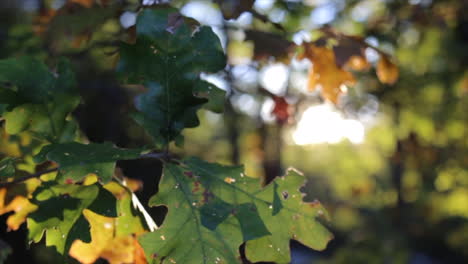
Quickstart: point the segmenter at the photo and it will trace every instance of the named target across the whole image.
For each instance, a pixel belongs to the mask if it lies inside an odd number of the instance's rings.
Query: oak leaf
[[[37,208],[37,206],[29,202],[29,201],[26,197],[19,195],[15,196],[11,201],[8,201],[7,196],[7,188],[2,188],[0,191],[0,215],[11,212],[15,212],[7,218],[7,225],[9,230],[18,230],[21,224],[25,222],[27,215],[31,212],[35,211]]]
[[[120,236],[114,236],[116,227],[116,218],[108,217],[97,214],[89,210],[85,209],[83,214],[91,226],[91,243],[84,243],[83,241],[79,240],[74,241],[68,254],[82,263],[94,263],[99,258],[106,259],[111,264],[135,263],[135,256],[137,241],[132,235]]]
[[[340,87],[342,85],[352,85],[356,82],[355,79],[351,73],[343,69],[336,64],[335,55],[333,51],[325,47],[319,47],[309,43],[304,43],[304,53],[298,58],[308,58],[313,64],[309,71],[308,89],[312,91],[320,87],[321,89],[322,96],[334,103],[336,103],[341,92]]]

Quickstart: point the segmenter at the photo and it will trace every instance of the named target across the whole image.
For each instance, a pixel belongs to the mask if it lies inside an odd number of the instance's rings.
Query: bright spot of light
[[[325,24],[329,23],[335,19],[336,13],[337,12],[336,7],[332,4],[327,4],[315,8],[311,13],[310,15],[310,19],[314,24],[319,25]]]
[[[242,94],[238,95],[235,95],[231,97],[231,102],[236,109],[245,114],[253,117],[257,116],[260,108],[260,105],[253,96],[246,94]]]
[[[280,95],[284,93],[288,83],[289,74],[289,70],[287,66],[281,63],[276,63],[263,68],[260,74],[260,83],[264,88],[273,93],[277,95]]]
[[[311,36],[310,32],[304,30],[300,30],[293,35],[292,39],[295,44],[299,45],[303,43],[303,42],[307,42],[311,41]]]
[[[205,2],[190,2],[182,7],[181,12],[184,16],[191,17],[195,19],[202,24],[206,25],[215,26],[222,26],[223,19],[221,14],[219,10],[218,10],[209,3]]]
[[[270,20],[275,23],[279,23],[283,21],[285,19],[286,15],[286,11],[281,9],[274,9],[270,12],[269,16]]]
[[[230,90],[229,84],[222,76],[215,74],[211,74],[201,73],[200,78],[201,76],[201,79],[213,84],[219,88],[227,92],[231,91]]]
[[[133,12],[125,11],[120,17],[120,21],[121,25],[125,28],[128,28],[134,25],[135,25],[136,21],[137,14]]]
[[[363,22],[369,19],[369,18],[375,11],[376,7],[376,3],[373,1],[364,1],[360,2],[353,8],[351,12],[351,16],[354,20],[359,22]]]
[[[328,143],[333,144],[338,143],[344,139],[347,139],[354,144],[358,144],[363,142],[365,134],[365,130],[363,124],[357,120],[349,119],[345,119],[342,115],[327,104],[324,104],[310,107],[304,112],[292,136],[295,143],[301,145]]]
[[[271,98],[267,98],[263,103],[262,105],[260,114],[262,119],[265,123],[272,123],[275,121],[275,117],[273,116],[272,112],[274,108],[274,102]]]
[[[256,0],[254,4],[254,7],[257,11],[264,12],[271,8],[272,8],[273,5],[275,1],[273,0]]]

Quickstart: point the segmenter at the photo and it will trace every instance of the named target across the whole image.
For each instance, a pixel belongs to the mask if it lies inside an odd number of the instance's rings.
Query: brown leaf
[[[355,80],[352,74],[338,66],[335,61],[335,56],[332,50],[325,47],[318,47],[309,43],[304,43],[304,53],[298,57],[301,58],[307,58],[312,61],[313,64],[309,71],[308,89],[312,91],[319,87],[321,88],[322,96],[334,103],[337,103],[340,92],[341,94],[340,85],[354,85]]]
[[[359,42],[355,41],[351,38],[344,38],[340,39],[339,44],[334,46],[333,49],[335,56],[335,60],[336,64],[340,67],[343,67],[353,56],[364,57],[364,48]]]
[[[266,32],[259,31],[253,30],[246,30],[245,32],[247,41],[252,41],[254,44],[254,59],[258,60],[267,59],[271,57],[275,57],[279,61],[289,64],[290,57],[292,54],[294,43],[289,41],[278,35]]]
[[[254,3],[254,0],[217,0],[215,1],[219,6],[225,19],[235,19],[240,16],[243,12],[249,11],[251,10]]]
[[[399,72],[398,67],[387,58],[387,56],[381,55],[381,57],[377,65],[376,73],[378,78],[382,83],[391,85],[395,83],[397,80],[399,76]]]

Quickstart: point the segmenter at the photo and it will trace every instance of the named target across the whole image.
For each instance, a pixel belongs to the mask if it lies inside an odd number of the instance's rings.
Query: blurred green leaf
[[[4,178],[11,177],[15,175],[15,170],[14,161],[15,159],[10,157],[6,157],[0,161],[0,178]]]

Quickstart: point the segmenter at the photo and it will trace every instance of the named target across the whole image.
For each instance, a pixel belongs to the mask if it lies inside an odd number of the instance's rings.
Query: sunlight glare
[[[305,110],[295,130],[292,135],[294,142],[299,145],[304,145],[326,143],[333,144],[338,143],[344,139],[348,139],[352,143],[357,144],[362,143],[364,139],[365,133],[364,127],[362,123],[356,120],[343,118],[341,114],[335,110],[328,104],[324,104],[322,105],[312,106]]]
[[[289,70],[287,66],[281,63],[276,63],[271,65],[264,67],[260,73],[260,84],[266,89],[272,93],[278,95],[284,94],[286,89],[289,76]]]

